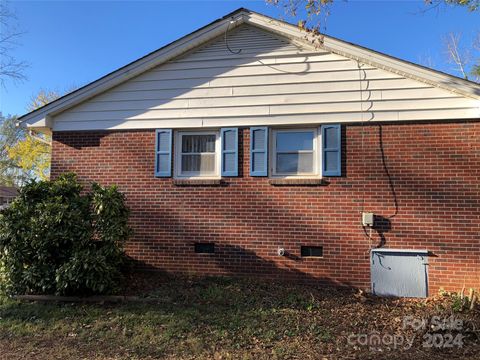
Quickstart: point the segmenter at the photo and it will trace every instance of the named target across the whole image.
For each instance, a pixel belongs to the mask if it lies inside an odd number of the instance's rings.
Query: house
[[[8,186],[4,186],[0,185],[0,210],[4,208],[18,195],[18,190],[14,187]]]
[[[344,285],[374,290],[376,294],[423,297],[440,289],[459,290],[463,287],[480,287],[480,85],[327,36],[316,36],[289,24],[242,8],[21,118],[30,128],[53,133],[52,176],[74,170],[85,183],[117,184],[127,197],[134,234],[126,249],[142,268],[180,273],[249,276]]]

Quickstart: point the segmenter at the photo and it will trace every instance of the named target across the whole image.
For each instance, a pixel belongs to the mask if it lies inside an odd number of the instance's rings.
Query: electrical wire
[[[359,85],[360,105],[361,127],[361,153],[364,160],[365,148],[365,124],[363,104],[363,89],[362,82],[363,80],[362,75],[362,71],[361,65],[359,60],[356,59],[359,76]],[[368,227],[368,232],[367,227],[363,225],[363,220],[361,224],[364,233],[368,241],[368,257],[371,252],[373,239],[372,236],[372,227]],[[362,181],[363,189],[361,197],[361,209],[360,214],[363,215],[365,208],[365,204],[366,182]],[[367,165],[364,161],[363,165],[364,169]],[[370,121],[371,119],[367,120]]]
[[[256,61],[263,65],[268,67],[279,72],[280,72],[288,74],[305,74],[308,72],[309,66],[307,63],[306,66],[305,70],[303,70],[296,72],[289,71],[280,69],[272,65],[264,63],[261,59],[257,59]],[[230,53],[236,55],[240,54],[242,50],[243,49],[239,49],[236,51],[232,50],[228,42],[228,32],[230,28],[230,25],[233,20],[233,18],[232,17],[232,21],[227,24],[227,26],[226,30],[224,34],[224,40],[225,46]]]
[[[359,60],[357,60],[357,65],[359,77],[359,85],[360,105],[361,127],[362,131],[361,132],[361,149],[362,157],[364,154],[364,133],[365,131],[364,126],[363,105],[363,90],[362,83],[361,66]],[[361,211],[359,212],[363,213],[364,211],[365,196],[364,195],[365,191],[362,191],[361,207]],[[363,182],[364,188],[364,190],[365,190],[365,182]]]
[[[370,111],[373,106],[373,101],[370,100],[371,94],[370,90],[368,88],[368,79],[366,88],[369,92],[368,98],[366,100],[370,101],[370,105],[368,109],[364,109],[363,105],[364,101],[363,96],[363,88],[362,83],[363,79],[362,74],[362,70],[366,80],[366,72],[361,67],[360,61],[357,59],[357,65],[359,72],[359,86],[360,100],[361,122],[361,151],[364,161],[363,166],[365,169],[368,165],[365,160],[365,123],[374,119],[374,114],[372,113],[370,118],[365,121],[364,112]],[[399,206],[396,192],[393,180],[387,165],[387,161],[384,149],[383,140],[383,133],[381,124],[379,127],[379,143],[382,165],[384,172],[388,180],[388,184],[393,198],[393,202],[395,210],[393,214],[385,218],[388,221],[396,216],[399,211]],[[361,199],[361,213],[365,212],[365,195],[367,188],[367,183],[363,180],[363,189]],[[368,232],[362,222],[363,230],[369,242],[369,251],[371,251],[372,241],[373,240],[371,234],[372,227],[369,227],[370,231]],[[381,240],[380,244],[376,247],[380,247],[385,243],[385,239],[381,231],[378,230]]]
[[[362,157],[364,154],[364,127],[363,104],[363,89],[362,85],[361,66],[359,60],[356,60],[357,64],[359,79],[359,90],[360,102],[359,102],[361,121],[361,151]],[[366,188],[365,181],[360,180],[362,183],[363,190],[361,196],[360,215],[362,215],[364,211],[365,196],[365,192]],[[361,225],[364,232],[368,240],[368,252],[372,251],[371,250],[371,237],[362,221]]]
[[[233,16],[232,19],[227,25],[227,27],[224,35],[224,39],[225,45],[229,52],[236,55],[241,54],[239,53],[243,50],[241,49],[237,50],[239,51],[233,51],[230,47],[228,43],[227,35],[230,27],[231,22],[233,21]]]

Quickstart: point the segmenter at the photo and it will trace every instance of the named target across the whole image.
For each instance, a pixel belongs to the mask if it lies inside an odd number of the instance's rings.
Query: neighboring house
[[[21,118],[29,127],[53,133],[52,177],[74,170],[85,183],[97,181],[103,184],[117,183],[127,197],[134,234],[126,249],[142,268],[197,274],[227,274],[330,283],[369,288],[380,294],[424,296],[441,288],[458,291],[463,287],[480,287],[480,85],[410,63],[327,36],[317,39],[292,25],[243,9],[238,10]]]
[[[4,208],[18,195],[18,191],[15,187],[5,186],[0,185],[0,210]]]

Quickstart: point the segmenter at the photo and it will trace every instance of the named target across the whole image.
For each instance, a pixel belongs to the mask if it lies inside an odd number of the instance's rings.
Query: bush
[[[9,293],[79,295],[111,293],[116,290],[121,279],[121,266],[124,258],[123,244],[129,235],[128,218],[128,210],[125,205],[124,196],[115,186],[103,187],[94,183],[90,194],[84,194],[82,188],[74,174],[64,174],[54,181],[31,182],[22,188],[19,195],[8,208],[0,212],[0,263],[3,263],[5,280],[4,286]]]

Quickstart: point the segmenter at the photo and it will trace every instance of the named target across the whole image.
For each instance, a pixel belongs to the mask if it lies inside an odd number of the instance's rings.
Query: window
[[[272,157],[271,161],[272,167],[271,175],[276,176],[315,176],[319,175],[318,157],[318,153],[317,139],[318,133],[316,129],[278,129],[272,131]]]
[[[323,257],[323,247],[321,246],[301,246],[301,256],[304,257]]]
[[[219,177],[219,161],[220,145],[218,132],[178,132],[176,137],[175,156],[175,162],[176,176],[193,178],[198,177]]]
[[[214,253],[215,249],[214,243],[195,243],[194,245],[194,249],[195,253]]]

